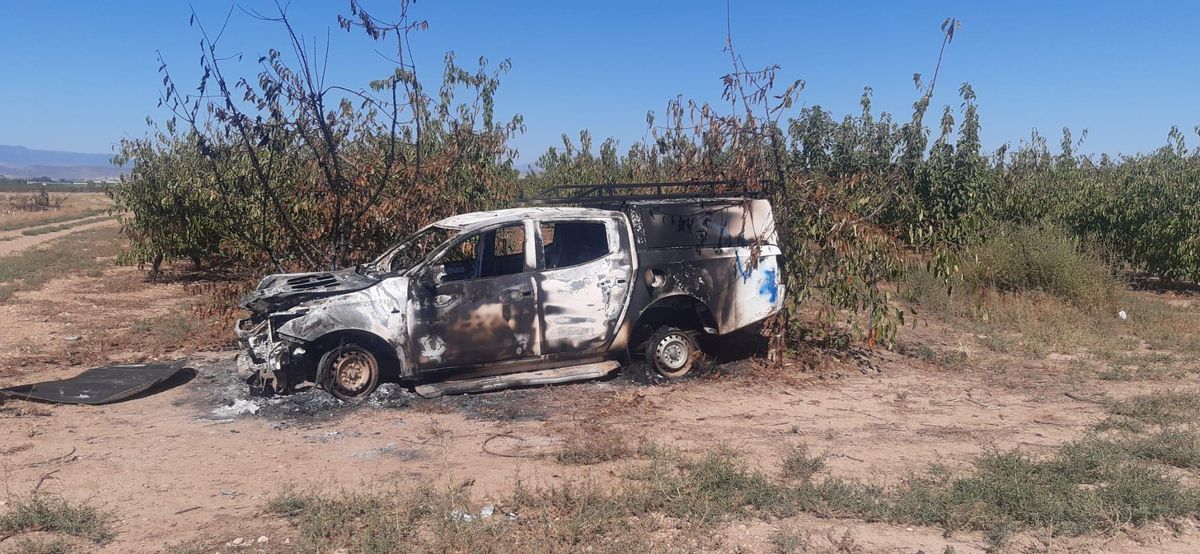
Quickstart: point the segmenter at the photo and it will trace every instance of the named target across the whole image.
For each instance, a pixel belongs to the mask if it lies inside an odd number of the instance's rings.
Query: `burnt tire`
[[[687,331],[671,326],[664,326],[656,330],[650,337],[645,348],[645,357],[646,361],[654,372],[668,380],[675,380],[683,378],[693,370],[703,355],[695,336],[695,332]]]
[[[321,386],[336,397],[345,400],[351,400],[364,397],[373,392],[378,384],[380,375],[380,365],[377,357],[369,348],[353,343],[344,343],[323,354],[318,366],[318,374],[323,376]]]

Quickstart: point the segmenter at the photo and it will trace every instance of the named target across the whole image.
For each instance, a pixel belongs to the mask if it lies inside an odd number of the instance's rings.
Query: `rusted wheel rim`
[[[372,377],[377,372],[377,364],[373,355],[359,347],[343,351],[334,362],[333,369],[334,385],[340,390],[350,394],[360,393],[370,385]]]
[[[655,352],[656,364],[664,373],[676,373],[685,369],[690,359],[691,347],[686,338],[678,334],[672,334],[663,338],[656,347]]]

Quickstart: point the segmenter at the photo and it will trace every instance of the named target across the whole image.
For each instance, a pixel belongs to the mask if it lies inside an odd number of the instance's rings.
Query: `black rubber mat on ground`
[[[72,378],[58,381],[43,382],[0,389],[0,393],[12,398],[37,400],[59,403],[95,405],[116,402],[133,396],[169,379],[185,367],[187,358],[169,362],[111,365],[87,370]]]

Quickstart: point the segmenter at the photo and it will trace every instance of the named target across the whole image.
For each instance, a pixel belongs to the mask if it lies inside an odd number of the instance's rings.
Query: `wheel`
[[[336,397],[345,400],[360,398],[370,394],[378,383],[380,373],[378,360],[370,350],[357,344],[350,343],[341,345],[326,353],[320,360],[319,373],[324,376],[322,386]]]
[[[664,326],[655,331],[651,336],[646,346],[645,356],[647,361],[658,374],[668,379],[679,379],[690,373],[702,355],[693,333],[669,326]]]

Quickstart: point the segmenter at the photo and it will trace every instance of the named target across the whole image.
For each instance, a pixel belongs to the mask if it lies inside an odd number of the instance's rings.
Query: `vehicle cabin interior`
[[[609,248],[606,229],[604,223],[593,221],[563,221],[561,222],[542,222],[540,226],[543,248],[543,268],[549,270],[579,265],[601,258],[609,253]]]
[[[444,254],[441,260],[445,273],[442,282],[447,282],[514,274],[524,271],[526,238],[523,223],[509,225],[475,234],[461,241]],[[578,265],[599,259],[609,253],[608,239],[604,223],[596,221],[547,221],[540,224],[542,246],[541,269],[550,270]]]

